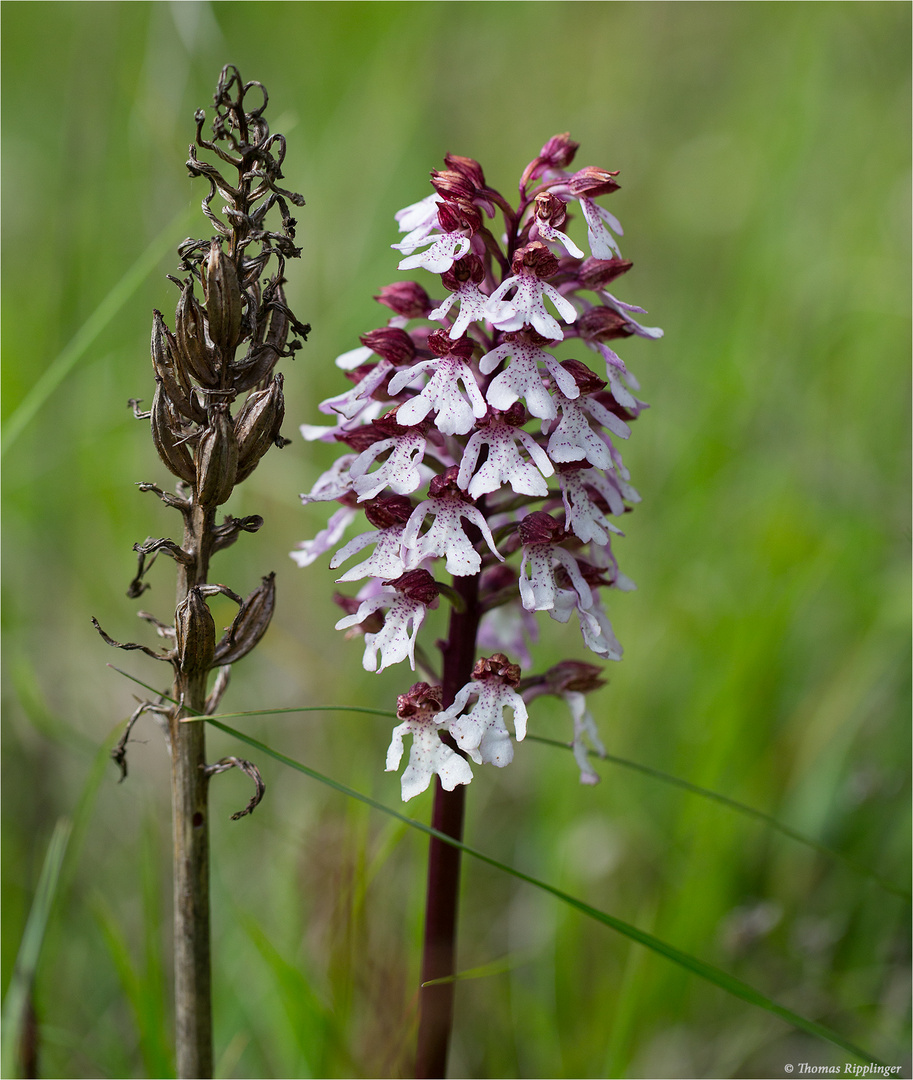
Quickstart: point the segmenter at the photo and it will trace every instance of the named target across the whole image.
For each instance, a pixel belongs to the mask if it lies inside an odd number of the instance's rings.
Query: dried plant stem
[[[430,840],[426,898],[426,916],[421,974],[422,983],[450,977],[455,973],[457,923],[461,859],[461,850],[434,837]],[[470,679],[475,659],[476,639],[480,617],[478,576],[454,577],[454,588],[464,602],[465,611],[452,610],[444,656],[443,703],[446,708],[452,703],[458,690]],[[416,1078],[440,1078],[445,1076],[448,1051],[453,1022],[454,982],[444,982],[421,989],[418,1040],[415,1074]],[[451,791],[445,791],[437,777],[431,823],[433,827],[457,840],[462,840],[466,788],[461,784]]]
[[[112,755],[126,777],[126,747],[133,724],[144,711],[167,714],[171,757],[174,855],[174,939],[177,1073],[182,1079],[213,1076],[207,787],[211,776],[236,766],[255,782],[255,796],[232,820],[251,814],[266,789],[254,764],[232,756],[207,765],[204,726],[197,718],[214,712],[228,682],[228,670],[255,647],[270,624],[275,602],[275,574],[270,572],[246,598],[208,580],[211,556],[264,524],[259,514],[239,519],[227,514],[217,526],[217,511],[253,472],[270,447],[287,445],[280,431],[285,412],[282,375],[274,371],[280,359],[293,356],[310,330],[288,309],[283,290],[286,261],[300,256],[289,206],[303,206],[303,196],[277,186],[285,153],[284,136],[271,133],[263,115],[269,97],[260,82],[244,83],[234,65],[222,69],[214,97],[213,139],[204,137],[205,110],[195,112],[197,132],[187,165],[191,175],[205,178],[211,187],[202,208],[216,235],[206,239],[186,238],[179,248],[181,277],[168,276],[180,291],[172,333],[159,309],[154,311],[150,349],[156,388],[149,412],[140,412],[136,398],[130,401],[137,419],[149,420],[153,442],[161,460],[178,482],[176,495],[148,482],[141,485],[183,516],[182,544],[162,536],[134,546],[140,561],[127,595],[137,599],[149,586],[142,579],[158,554],[170,556],[177,565],[177,604],[172,628],[147,611],[139,613],[173,646],[163,653],[137,643],[118,643],[93,622],[108,646],[140,651],[174,667],[171,711],[163,701],[141,703]],[[219,594],[230,597],[240,609],[220,639],[206,598]],[[198,157],[198,148],[238,172],[235,185],[223,176],[218,166]],[[265,228],[266,215],[275,206],[281,217],[279,230]],[[218,193],[227,201],[221,217],[210,205]],[[220,671],[208,696],[209,673]]]
[[[184,1078],[212,1077],[211,973],[209,901],[209,857],[207,792],[208,780],[202,771],[205,763],[204,725],[200,723],[182,724],[176,720],[172,725],[172,786],[174,853],[174,924],[175,1022],[178,1077]]]
[[[208,780],[205,771],[205,723],[182,723],[181,718],[205,711],[207,674],[187,676],[177,671],[173,695],[184,707],[176,711],[170,725],[172,776],[174,926],[175,1028],[178,1078],[211,1077],[213,1065],[212,1030],[209,877]],[[192,587],[206,582],[215,510],[194,506],[185,519],[183,549],[195,557],[192,563],[178,568],[177,605],[183,601]]]

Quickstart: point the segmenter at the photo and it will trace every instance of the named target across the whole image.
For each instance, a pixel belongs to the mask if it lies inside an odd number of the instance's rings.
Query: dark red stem
[[[421,977],[422,983],[451,976],[455,973],[457,921],[461,857],[461,850],[433,837],[430,842],[426,898],[426,917]],[[444,649],[443,702],[445,708],[451,704],[460,688],[469,682],[475,661],[476,636],[481,615],[479,604],[479,577],[455,577],[453,585],[466,606],[463,612],[452,609],[448,639]],[[423,988],[420,992],[418,1043],[415,1076],[424,1080],[444,1078],[453,1019],[454,982],[447,982]],[[462,840],[465,797],[465,786],[459,785],[452,791],[444,791],[437,777],[431,826],[457,840]]]

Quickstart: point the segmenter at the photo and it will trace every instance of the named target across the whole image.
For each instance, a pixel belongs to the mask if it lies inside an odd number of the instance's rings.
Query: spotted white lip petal
[[[460,748],[472,755],[475,750],[481,762],[503,767],[510,763],[513,757],[513,744],[504,717],[504,709],[512,709],[517,742],[522,741],[526,733],[527,710],[522,698],[510,687],[496,678],[486,678],[465,685],[458,693],[451,707],[438,715],[438,720],[443,721]],[[477,702],[467,714],[460,715],[472,694],[477,695]]]
[[[593,258],[604,260],[621,257],[620,250],[612,232],[620,236],[623,235],[623,229],[615,216],[589,199],[581,197],[579,201],[588,227],[588,240]]]
[[[365,651],[362,664],[365,670],[378,672],[407,658],[413,671],[415,667],[414,649],[416,636],[425,616],[425,606],[420,602],[396,593],[386,614],[383,628],[376,633],[366,633],[365,638]],[[356,616],[350,616],[338,622],[335,627],[339,629],[361,622],[366,615],[362,616],[363,604]],[[380,597],[373,610],[385,603],[388,598]],[[377,662],[377,653],[380,653],[380,667]]]
[[[421,267],[433,273],[441,274],[450,269],[455,262],[468,252],[470,245],[469,239],[460,233],[449,233],[436,237],[426,237],[423,243],[433,239],[431,246],[424,252],[417,252],[406,257],[398,265],[398,269],[407,270]]]
[[[465,435],[472,429],[475,420],[487,414],[487,406],[476,382],[474,374],[465,362],[453,355],[421,362],[394,376],[390,383],[390,392],[393,396],[406,385],[408,376],[420,370],[432,370],[433,374],[419,395],[400,406],[397,415],[398,422],[406,427],[420,423],[432,410],[437,412],[435,426],[443,435]]]
[[[427,789],[434,774],[438,775],[445,790],[452,791],[457,785],[471,783],[473,773],[467,761],[441,741],[440,733],[442,726],[430,718],[413,717],[394,728],[385,763],[386,771],[390,772],[398,769],[404,750],[403,739],[406,734],[412,735],[412,745],[408,764],[401,778],[402,801],[406,802]]]
[[[337,579],[337,584],[357,580],[370,576],[390,580],[397,578],[406,571],[400,554],[403,528],[400,524],[383,530],[376,530],[362,534],[351,540],[334,555],[330,563],[331,570],[339,567],[353,555],[373,543],[376,548],[369,557]]]

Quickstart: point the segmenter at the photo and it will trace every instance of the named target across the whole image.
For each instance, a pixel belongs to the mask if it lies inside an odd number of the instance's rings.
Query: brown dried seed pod
[[[207,340],[204,310],[193,294],[193,282],[191,278],[185,285],[176,309],[176,338],[178,346],[178,360],[184,367],[186,375],[192,377],[206,387],[217,387],[219,382],[216,366],[216,357]]]
[[[288,314],[285,305],[285,296],[281,286],[276,289],[276,300],[283,306],[270,308],[269,327],[265,338],[265,342],[280,352],[284,349],[287,341],[290,325]]]
[[[161,380],[165,392],[172,403],[183,416],[197,423],[205,422],[205,411],[190,388],[176,360],[177,354],[177,344],[167,327],[159,310],[154,310],[154,315],[151,342],[151,356],[155,374]]]
[[[279,351],[270,344],[263,344],[250,350],[242,362],[232,365],[231,384],[236,393],[242,393],[250,390],[270,377],[273,370],[280,357]]]
[[[238,442],[227,405],[222,402],[210,406],[209,422],[201,437],[196,458],[196,497],[199,505],[207,507],[219,505],[229,498],[236,481],[238,462]]]
[[[275,572],[263,578],[260,586],[245,599],[231,626],[219,643],[215,650],[213,665],[218,666],[234,663],[242,658],[254,648],[263,636],[270,623],[275,607]]]
[[[151,413],[151,430],[155,447],[162,461],[175,476],[189,483],[193,483],[196,478],[196,472],[192,456],[183,437],[180,420],[173,405],[164,390],[162,381],[157,378]]]
[[[240,334],[242,311],[241,295],[236,266],[230,257],[225,254],[218,240],[213,239],[206,267],[205,292],[210,336],[214,344],[229,352],[236,347]]]
[[[179,669],[186,675],[195,675],[205,673],[212,665],[215,652],[215,627],[213,617],[199,588],[193,587],[177,608],[175,615],[176,652]]]
[[[242,482],[253,472],[261,458],[278,437],[285,412],[282,374],[276,374],[268,388],[250,394],[235,419],[234,428],[238,441],[239,453],[236,483]]]

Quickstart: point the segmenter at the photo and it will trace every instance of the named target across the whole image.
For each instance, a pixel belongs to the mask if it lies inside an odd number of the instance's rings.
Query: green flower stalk
[[[236,757],[206,764],[204,723],[194,721],[215,711],[229,682],[230,667],[253,649],[268,628],[275,604],[275,574],[269,573],[245,599],[225,586],[207,583],[212,556],[263,525],[261,516],[216,518],[236,486],[251,476],[268,449],[288,443],[279,433],[284,417],[283,376],[274,371],[280,359],[292,357],[310,330],[289,311],[283,290],[286,259],[300,257],[290,205],[303,206],[303,197],[280,187],[286,140],[271,132],[263,116],[269,98],[260,82],[243,82],[235,66],[224,67],[217,86],[211,139],[204,137],[205,111],[195,113],[197,131],[187,164],[190,174],[210,181],[201,206],[216,235],[203,239],[186,239],[179,247],[181,277],[169,277],[179,290],[173,332],[159,311],[154,311],[151,346],[155,391],[148,413],[131,403],[138,418],[149,420],[155,449],[176,480],[174,493],[148,482],[138,485],[180,513],[183,525],[181,542],[159,537],[136,546],[140,566],[127,594],[136,599],[146,591],[145,573],[158,554],[170,556],[177,568],[176,610],[171,625],[139,611],[169,646],[163,651],[113,640],[94,622],[106,643],[124,649],[137,649],[174,669],[169,693],[137,707],[112,755],[126,777],[126,749],[132,727],[143,713],[152,712],[161,722],[171,755],[174,847],[174,934],[177,1070],[180,1077],[212,1076],[208,820],[208,778],[236,766],[255,781],[254,797],[234,818],[250,813],[261,799],[264,787],[255,765]],[[230,627],[219,638],[207,600],[217,593],[231,598],[240,608]],[[265,226],[268,213],[278,211],[278,230]],[[211,205],[218,194],[225,202],[218,212]],[[199,158],[204,150],[216,164]]]

